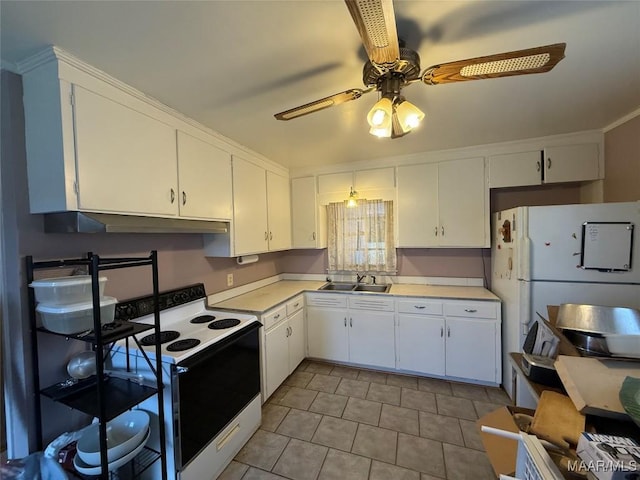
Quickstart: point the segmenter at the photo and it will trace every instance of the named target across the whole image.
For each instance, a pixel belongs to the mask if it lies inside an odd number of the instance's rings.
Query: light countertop
[[[212,303],[208,306],[214,309],[250,311],[259,315],[276,306],[305,291],[316,291],[327,282],[321,281],[293,280],[283,280],[274,283],[217,303]],[[338,292],[332,291],[326,293],[350,295],[385,295],[419,297],[489,301],[499,301],[498,297],[488,290],[481,287],[405,284],[393,284],[388,293],[353,292]]]

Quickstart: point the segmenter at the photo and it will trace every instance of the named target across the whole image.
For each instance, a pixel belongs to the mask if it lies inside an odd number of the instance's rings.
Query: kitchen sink
[[[324,290],[345,291],[352,291],[356,286],[356,284],[352,283],[344,283],[332,282],[327,284],[320,288],[320,290]]]
[[[386,293],[390,290],[390,285],[363,284],[359,284],[339,282],[331,282],[319,288],[319,290],[338,291],[362,291],[367,292]]]
[[[390,285],[363,284],[355,285],[354,291],[376,292],[381,293],[387,293],[390,289]]]

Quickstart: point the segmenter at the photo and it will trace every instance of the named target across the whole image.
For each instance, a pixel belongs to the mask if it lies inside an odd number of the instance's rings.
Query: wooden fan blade
[[[390,69],[400,60],[399,45],[393,4],[391,0],[345,0],[347,6],[357,28],[370,61],[377,66]]]
[[[326,97],[285,111],[275,114],[274,117],[279,120],[284,120],[284,121],[296,118],[349,101],[360,98],[364,94],[374,90],[374,88],[364,89],[350,89],[343,92]]]
[[[424,83],[431,85],[472,80],[548,72],[559,62],[564,58],[565,43],[550,45],[480,57],[437,65],[427,68],[421,76]]]

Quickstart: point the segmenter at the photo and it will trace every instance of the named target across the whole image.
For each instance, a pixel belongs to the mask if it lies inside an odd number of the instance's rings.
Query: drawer
[[[349,298],[349,308],[382,311],[395,311],[395,300],[392,298],[380,298],[379,296],[363,295],[354,295]]]
[[[443,304],[439,301],[432,301],[420,299],[405,299],[397,301],[398,305],[398,313],[405,313],[427,315],[443,315]]]
[[[272,310],[267,313],[262,317],[264,325],[265,330],[267,330],[279,322],[285,319],[287,315],[286,312],[286,306],[282,305]]]
[[[331,307],[338,308],[347,308],[347,295],[340,294],[318,293],[312,294],[307,294],[306,298],[306,302],[307,306]]]
[[[304,307],[304,295],[298,295],[286,303],[286,316],[290,316],[297,311]]]
[[[447,303],[444,305],[445,309],[445,315],[450,316],[476,318],[497,319],[497,310],[495,302],[458,302],[454,303]]]

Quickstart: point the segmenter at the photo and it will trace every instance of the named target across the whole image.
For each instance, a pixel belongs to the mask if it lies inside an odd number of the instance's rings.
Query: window
[[[350,208],[346,206],[346,202],[330,203],[327,207],[328,231],[328,255],[329,271],[387,272],[396,273],[396,256],[393,227],[393,202],[380,200],[358,200],[357,206]]]

